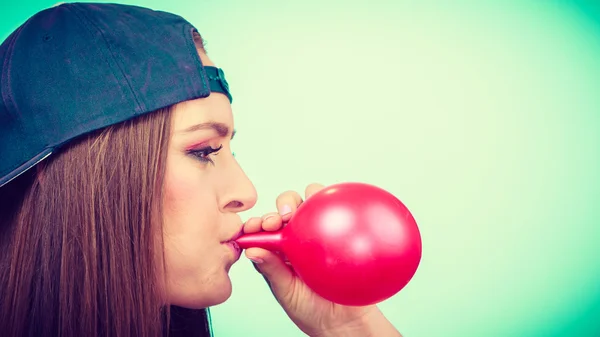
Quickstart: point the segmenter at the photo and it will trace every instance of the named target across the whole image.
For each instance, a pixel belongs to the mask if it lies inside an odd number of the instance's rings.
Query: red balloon
[[[292,218],[284,228],[276,232],[263,232],[243,235],[236,240],[240,248],[259,247],[285,254],[296,273],[314,292],[326,299],[338,304],[352,306],[361,306],[375,304],[387,299],[402,290],[413,277],[420,263],[422,252],[422,245],[419,229],[411,213],[401,201],[385,190],[368,184],[351,182],[332,185],[321,190],[301,204]]]

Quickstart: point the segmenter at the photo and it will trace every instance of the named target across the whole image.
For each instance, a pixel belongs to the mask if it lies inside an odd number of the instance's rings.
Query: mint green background
[[[600,336],[600,213],[598,206],[600,191],[600,9],[587,3],[548,1],[434,2],[362,1],[352,5],[345,1],[173,1],[142,0],[124,2],[180,13],[194,23],[205,37],[210,57],[225,70],[233,92],[237,134],[234,144],[236,155],[258,189],[260,203],[243,218],[272,211],[277,194],[288,189],[303,191],[306,184],[315,181],[327,184],[351,180],[372,183],[394,192],[412,210],[422,230],[424,253],[421,267],[410,284],[395,297],[381,304],[382,310],[406,337]],[[231,271],[235,291],[229,301],[212,309],[216,336],[302,336],[274,300],[261,278],[244,258]],[[10,1],[0,6],[0,35],[2,39],[35,11],[54,5],[54,1]]]

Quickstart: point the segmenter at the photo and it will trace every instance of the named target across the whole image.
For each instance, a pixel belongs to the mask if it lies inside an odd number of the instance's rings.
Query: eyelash
[[[188,150],[188,154],[194,156],[194,157],[202,162],[207,163],[214,163],[208,156],[212,154],[218,154],[218,150],[219,151],[222,149],[223,145],[220,145],[218,148],[206,147],[205,148]]]

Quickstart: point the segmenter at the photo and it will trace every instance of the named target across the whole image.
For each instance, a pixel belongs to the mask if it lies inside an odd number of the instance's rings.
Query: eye
[[[212,154],[218,154],[218,151],[222,149],[223,145],[220,145],[218,148],[206,147],[198,149],[193,149],[187,150],[187,153],[192,156],[204,163],[215,163],[208,157]]]

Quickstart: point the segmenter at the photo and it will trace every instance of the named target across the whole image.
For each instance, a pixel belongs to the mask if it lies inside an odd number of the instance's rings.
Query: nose
[[[220,201],[221,207],[224,212],[242,212],[250,209],[256,205],[257,199],[257,192],[253,184],[235,159],[233,159],[230,169],[225,172],[226,176],[224,177],[225,187]]]

